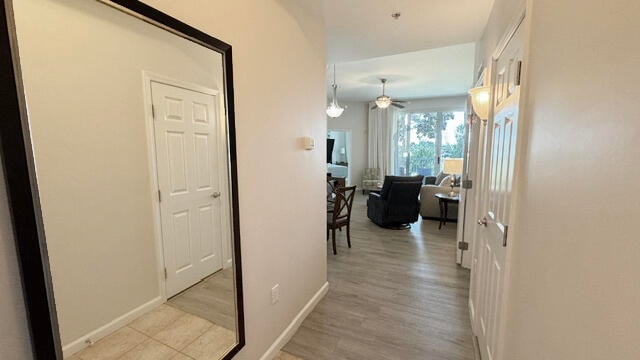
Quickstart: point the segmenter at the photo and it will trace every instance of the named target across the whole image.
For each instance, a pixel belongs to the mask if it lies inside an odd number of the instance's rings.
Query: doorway
[[[327,173],[331,173],[331,176],[345,179],[345,186],[350,186],[352,181],[351,172],[351,130],[332,129],[327,132],[328,143],[327,162]]]

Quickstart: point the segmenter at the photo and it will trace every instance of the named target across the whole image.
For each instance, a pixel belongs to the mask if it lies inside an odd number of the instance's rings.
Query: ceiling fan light
[[[382,95],[384,96],[379,96],[375,101],[376,104],[378,108],[383,109],[388,108],[391,104],[391,99],[387,96]]]

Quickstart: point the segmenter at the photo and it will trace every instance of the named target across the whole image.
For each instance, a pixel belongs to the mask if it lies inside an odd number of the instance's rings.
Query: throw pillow
[[[439,184],[439,186],[450,187],[451,185],[451,177],[449,176],[445,176]]]
[[[436,184],[440,184],[445,177],[448,177],[448,175],[443,173],[444,172],[440,172],[436,177],[435,185]]]

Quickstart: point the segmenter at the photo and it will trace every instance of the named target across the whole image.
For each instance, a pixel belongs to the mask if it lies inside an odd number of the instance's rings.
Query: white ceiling
[[[328,63],[334,63],[372,58],[477,41],[481,36],[487,21],[494,0],[323,0],[324,19],[327,32]],[[394,20],[390,15],[396,11],[401,12],[399,20]]]
[[[336,64],[336,82],[338,86],[338,102],[371,101],[382,93],[381,78],[387,78],[386,93],[393,99],[413,99],[460,95],[465,94],[473,82],[475,43],[470,43],[440,48],[351,62]],[[327,83],[329,87],[333,80],[332,68],[330,65],[328,73]]]
[[[337,64],[338,101],[370,101],[381,93],[380,77],[388,78],[387,92],[392,98],[411,99],[465,94],[473,81],[475,52],[474,44],[481,36],[487,21],[494,0],[322,0],[321,4],[316,0],[305,0],[298,3],[317,16],[323,16],[327,33],[327,55],[328,65]],[[398,20],[392,19],[391,14],[397,11],[402,14]],[[329,65],[327,86],[330,94],[331,77]]]

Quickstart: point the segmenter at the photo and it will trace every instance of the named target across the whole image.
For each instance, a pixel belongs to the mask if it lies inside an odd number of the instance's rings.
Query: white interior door
[[[522,34],[523,30],[521,25],[512,36],[502,52],[493,62],[494,79],[492,88],[493,110],[493,119],[488,122],[486,129],[486,138],[484,152],[484,178],[480,189],[483,193],[479,224],[483,227],[477,232],[478,236],[474,249],[472,261],[472,279],[470,303],[474,332],[478,339],[482,358],[486,360],[500,359],[501,333],[503,316],[505,271],[509,263],[507,256],[508,234],[510,219],[511,199],[517,139],[520,92],[520,75],[522,60],[523,39]]]
[[[154,119],[157,170],[160,201],[161,225],[166,278],[166,295],[170,297],[191,286],[207,276],[222,268],[221,244],[222,236],[219,173],[223,168],[218,161],[217,131],[218,123],[216,96],[152,81],[151,85]]]

